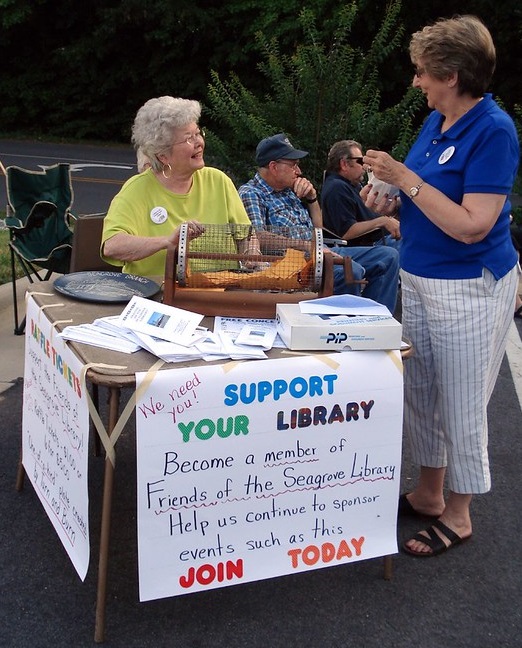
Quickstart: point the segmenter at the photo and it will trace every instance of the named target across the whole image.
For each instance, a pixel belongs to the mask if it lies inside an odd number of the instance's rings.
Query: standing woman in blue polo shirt
[[[405,428],[411,443],[413,460],[420,465],[419,481],[413,491],[400,497],[399,514],[433,516],[433,525],[404,542],[402,550],[417,557],[430,557],[443,552],[472,536],[470,509],[472,495],[489,491],[487,405],[497,378],[512,317],[518,280],[517,258],[509,233],[510,197],[519,162],[519,146],[513,121],[486,92],[495,69],[496,55],[491,35],[482,22],[472,15],[439,20],[412,35],[409,54],[415,68],[413,84],[423,92],[432,110],[403,165],[384,152],[368,151],[364,159],[378,178],[401,188],[401,268],[404,335],[412,340],[416,354],[405,363]],[[445,500],[443,485],[449,490]]]

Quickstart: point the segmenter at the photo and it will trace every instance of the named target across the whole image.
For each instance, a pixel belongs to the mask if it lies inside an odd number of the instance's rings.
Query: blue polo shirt
[[[499,194],[509,196],[517,173],[520,151],[515,127],[511,119],[496,103],[490,94],[485,94],[483,99],[445,132],[441,133],[443,117],[438,111],[433,111],[427,119],[404,164],[420,176],[424,182],[437,188],[457,204],[461,204],[464,194],[471,193]],[[401,250],[401,267],[408,272],[423,277],[447,279],[467,279],[480,277],[485,266],[498,280],[511,270],[518,260],[511,240],[509,226],[510,202],[507,198],[499,218],[487,236],[480,242],[468,244],[457,241],[443,232],[429,220],[406,194],[402,193],[401,222],[402,245]]]

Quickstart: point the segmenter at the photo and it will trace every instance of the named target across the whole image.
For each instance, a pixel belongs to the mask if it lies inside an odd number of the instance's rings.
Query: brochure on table
[[[142,297],[134,296],[125,308],[119,318],[120,325],[129,329],[184,346],[190,346],[195,342],[194,335],[199,324],[204,316],[190,311],[170,306],[151,300]]]
[[[82,365],[63,340],[56,335],[48,319],[42,314],[33,298],[29,297],[27,302],[22,430],[22,460],[26,473],[32,484],[80,577],[84,581],[87,572],[90,552],[88,510],[88,459],[89,417],[87,401],[80,379]]]
[[[143,601],[243,583],[330,566],[342,565],[396,552],[396,521],[400,476],[402,421],[402,365],[400,351],[367,351],[338,354],[308,355],[260,362],[232,363],[166,370],[151,375],[137,374],[138,397],[136,406],[139,590]]]
[[[275,319],[259,319],[214,317],[214,332],[195,325],[201,316],[196,316],[191,325],[193,332],[187,335],[188,344],[181,344],[132,329],[123,324],[123,314],[95,319],[93,323],[65,327],[63,331],[56,334],[61,338],[69,340],[125,353],[133,353],[142,348],[169,363],[200,359],[204,361],[211,361],[229,358],[237,360],[258,358],[263,359],[267,357],[265,351],[273,347],[285,347],[278,334]],[[178,309],[168,306],[163,306],[166,315],[170,315],[170,309],[177,316]]]

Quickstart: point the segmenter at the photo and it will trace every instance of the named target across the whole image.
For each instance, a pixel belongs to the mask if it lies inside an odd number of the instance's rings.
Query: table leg
[[[97,458],[101,453],[101,445],[100,438],[97,431],[93,424],[92,426],[94,437],[94,454]],[[95,409],[99,414],[99,385],[92,383],[92,398]]]
[[[22,458],[20,455],[20,458],[17,471],[16,484],[16,490],[20,492],[21,491],[23,490],[25,474],[25,470],[22,462]]]
[[[109,458],[105,458],[105,464],[100,539],[97,598],[96,605],[96,616],[94,641],[100,643],[104,641],[105,635],[105,625],[107,590],[107,581],[109,549],[111,518],[114,471],[114,467]],[[108,435],[110,436],[117,422],[119,411],[120,389],[114,387],[110,389],[109,404],[109,410]]]
[[[384,568],[384,572],[383,576],[384,580],[388,580],[388,581],[392,579],[393,561],[392,555],[386,555],[383,562]]]

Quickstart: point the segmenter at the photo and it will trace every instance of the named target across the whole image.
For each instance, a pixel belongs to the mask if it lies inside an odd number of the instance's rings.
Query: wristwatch
[[[424,183],[422,180],[419,184],[409,189],[409,197],[412,199],[416,197],[419,193],[420,188],[421,188]]]

